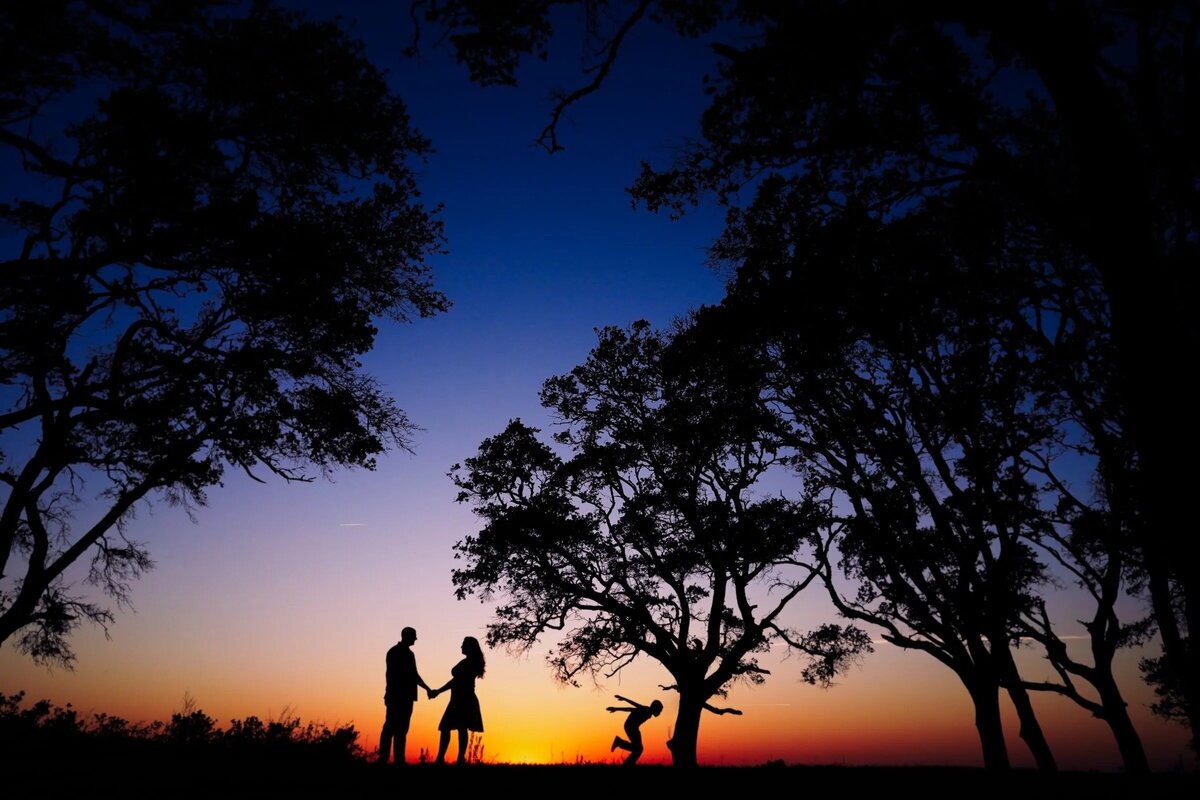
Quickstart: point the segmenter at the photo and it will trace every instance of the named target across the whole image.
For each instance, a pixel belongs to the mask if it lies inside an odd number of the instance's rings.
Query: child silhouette
[[[605,709],[611,713],[622,712],[628,714],[624,726],[624,731],[627,738],[614,737],[610,751],[618,749],[629,750],[629,754],[623,764],[630,765],[635,764],[644,750],[640,729],[641,725],[653,716],[658,716],[663,711],[663,705],[659,700],[655,700],[649,705],[643,705],[620,695],[614,695],[616,699],[628,703],[630,706],[610,706]]]

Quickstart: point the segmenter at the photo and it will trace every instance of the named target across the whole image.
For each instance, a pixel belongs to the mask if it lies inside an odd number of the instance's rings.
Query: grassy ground
[[[475,798],[594,798],[687,797],[744,800],[766,796],[818,796],[824,800],[855,800],[867,793],[880,797],[956,798],[962,800],[1002,797],[1017,799],[1090,800],[1097,798],[1200,798],[1200,772],[1168,773],[1139,778],[1111,773],[1064,773],[1049,775],[1020,770],[998,775],[975,769],[911,767],[906,768],[773,766],[751,767],[701,767],[687,771],[666,766],[564,765],[379,766],[359,763],[343,765],[236,761],[208,762],[194,760],[151,763],[124,763],[67,755],[60,759],[8,761],[0,754],[0,797],[16,800],[51,798],[174,798],[178,797],[317,798],[399,797],[415,792]]]

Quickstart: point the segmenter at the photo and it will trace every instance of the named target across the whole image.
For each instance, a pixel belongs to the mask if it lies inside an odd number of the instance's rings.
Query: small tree
[[[380,73],[336,24],[311,22],[262,2],[236,7],[221,2],[68,3],[0,5],[0,48],[10,69],[0,90],[0,153],[6,164],[0,223],[20,234],[0,259],[0,644],[12,638],[36,660],[70,665],[69,633],[84,619],[107,624],[112,612],[71,588],[67,570],[82,561],[85,577],[123,604],[131,580],[152,564],[143,544],[127,539],[122,525],[139,503],[154,498],[199,504],[227,467],[265,470],[287,480],[310,480],[306,468],[371,467],[379,451],[408,442],[411,423],[356,361],[373,344],[378,319],[404,320],[439,312],[447,302],[431,285],[425,259],[441,247],[441,225],[420,205],[408,160],[429,150]]]
[[[778,421],[758,403],[759,374],[754,360],[706,361],[697,350],[672,351],[667,338],[640,321],[629,329],[605,328],[585,364],[544,384],[540,400],[564,425],[554,439],[569,452],[565,460],[537,436],[538,430],[514,419],[501,434],[484,440],[477,455],[451,469],[461,502],[471,503],[485,526],[455,546],[466,565],[452,574],[458,596],[501,600],[487,634],[489,643],[528,651],[543,635],[561,631],[561,639],[548,658],[557,679],[574,684],[581,673],[610,677],[642,655],[662,664],[680,697],[671,750],[675,765],[695,765],[702,711],[729,712],[708,703],[739,679],[761,684],[767,673],[756,657],[780,642],[806,655],[803,679],[824,685],[871,645],[862,630],[830,624],[801,635],[784,626],[784,610],[819,576],[812,548],[820,543],[815,531],[826,516],[823,507],[789,497],[756,497],[756,484],[786,457],[775,433]]]

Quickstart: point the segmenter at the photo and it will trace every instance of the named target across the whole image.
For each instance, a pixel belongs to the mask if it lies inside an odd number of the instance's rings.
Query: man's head
[[[411,627],[406,627],[402,629],[401,638],[402,643],[409,645],[413,644],[417,639],[417,635],[415,629]]]

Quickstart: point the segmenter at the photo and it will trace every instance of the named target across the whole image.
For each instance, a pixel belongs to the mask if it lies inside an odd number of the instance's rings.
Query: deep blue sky
[[[519,86],[481,88],[471,84],[447,45],[436,46],[434,31],[425,30],[421,56],[408,60],[401,53],[412,30],[407,17],[378,2],[339,6],[366,42],[373,61],[389,70],[396,90],[408,103],[415,125],[432,139],[436,152],[420,173],[421,188],[429,203],[443,203],[449,255],[433,261],[438,283],[455,305],[444,317],[384,332],[368,366],[387,380],[396,379],[396,396],[418,424],[431,425],[448,414],[473,421],[488,407],[510,409],[493,417],[528,413],[541,380],[578,363],[594,340],[593,327],[610,324],[625,325],[642,316],[661,326],[700,303],[719,300],[722,280],[703,265],[704,247],[719,229],[720,214],[710,208],[677,222],[633,207],[625,190],[636,175],[642,158],[664,164],[686,137],[694,136],[705,100],[700,79],[707,48],[647,26],[629,41],[605,88],[574,106],[560,129],[566,150],[551,156],[534,143],[549,115],[551,90],[581,83],[582,31],[569,13],[550,62],[529,61],[519,75]]]

